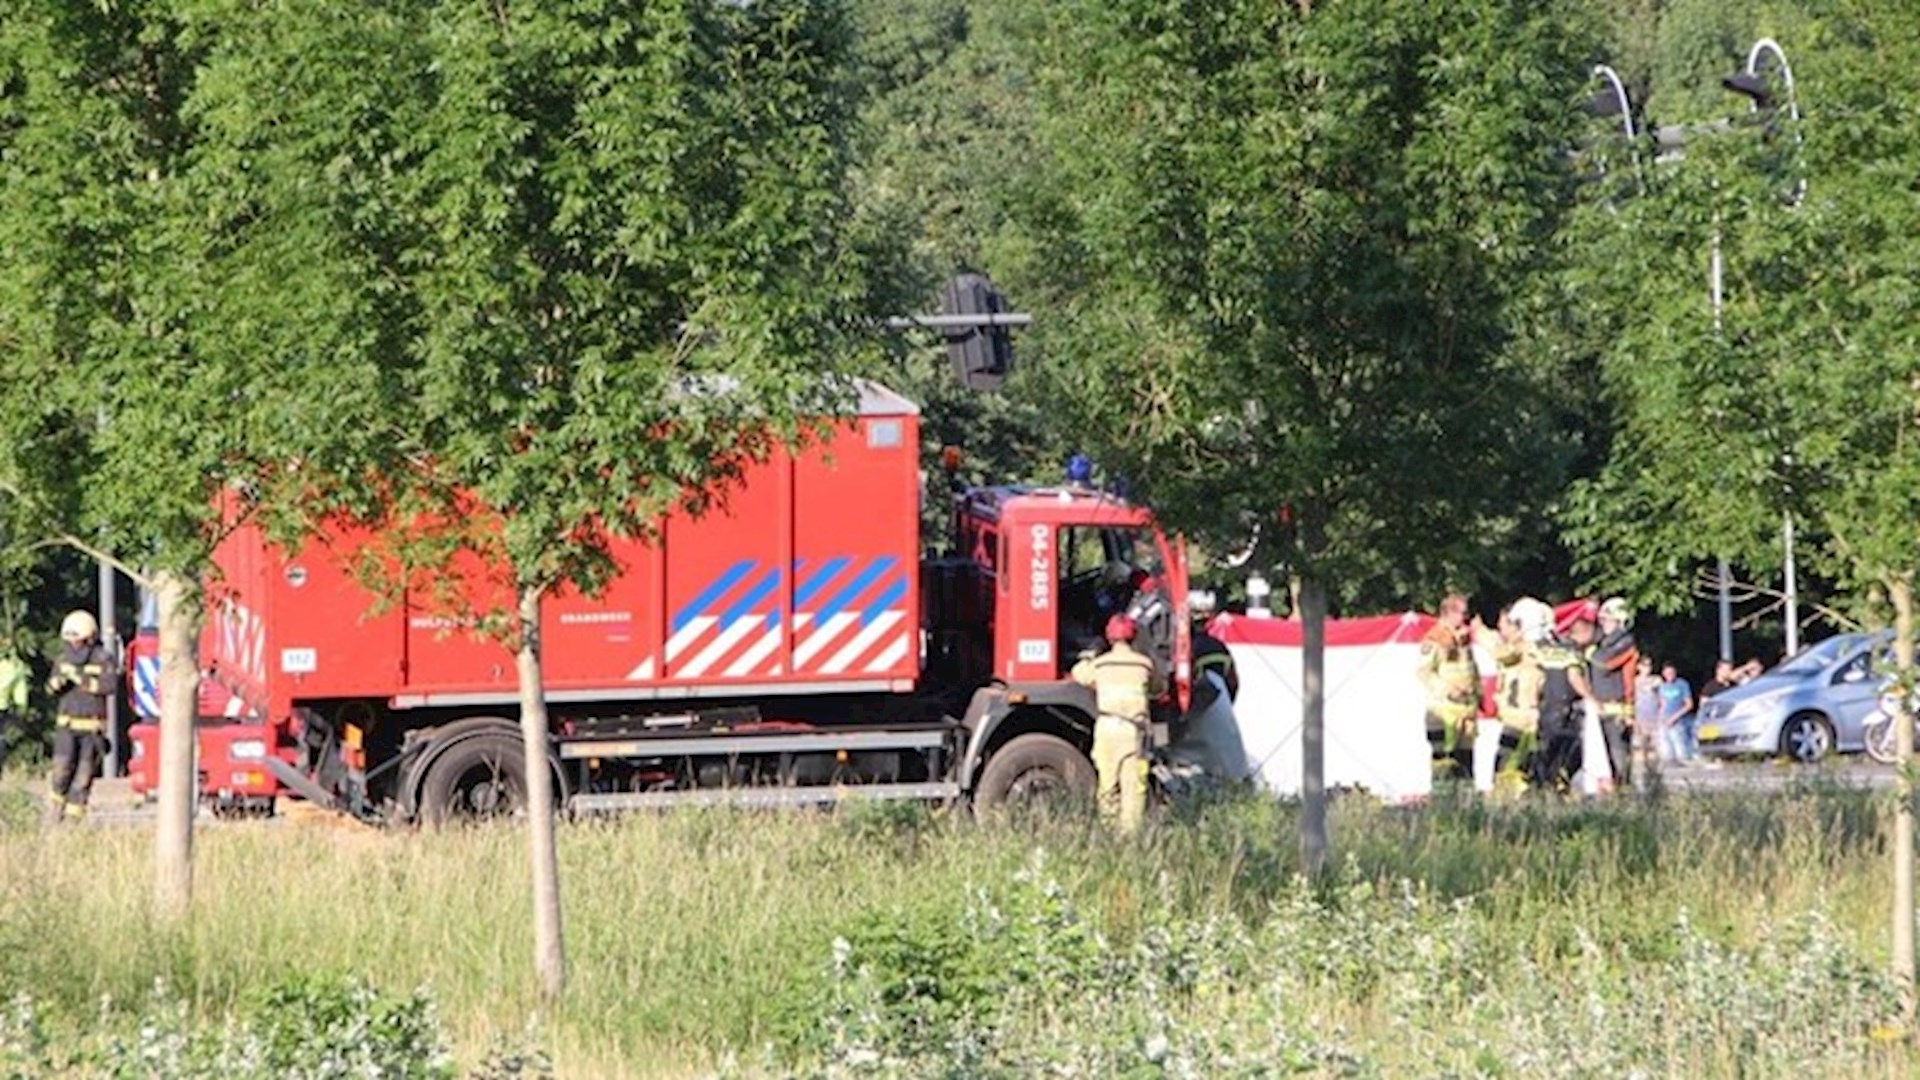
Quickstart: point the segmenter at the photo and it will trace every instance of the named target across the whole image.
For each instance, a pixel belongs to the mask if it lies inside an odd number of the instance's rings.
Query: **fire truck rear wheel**
[[[526,798],[524,756],[520,738],[503,732],[488,732],[459,740],[433,760],[422,780],[419,803],[421,820],[430,825],[512,816],[522,811]]]
[[[1092,763],[1078,747],[1054,735],[1031,732],[1008,741],[988,759],[974,792],[975,811],[984,812],[1008,805],[1060,803],[1092,800],[1096,780]]]

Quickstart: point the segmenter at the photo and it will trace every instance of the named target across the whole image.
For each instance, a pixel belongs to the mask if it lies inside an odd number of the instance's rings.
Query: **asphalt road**
[[[1669,788],[1678,792],[1714,793],[1731,791],[1778,792],[1809,784],[1872,789],[1892,787],[1896,772],[1891,765],[1881,765],[1861,755],[1834,758],[1818,766],[1804,766],[1785,761],[1727,762],[1717,769],[1698,766],[1668,768],[1661,774]]]

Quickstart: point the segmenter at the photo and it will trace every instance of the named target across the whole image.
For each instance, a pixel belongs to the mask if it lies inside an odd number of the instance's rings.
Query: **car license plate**
[[[1716,725],[1706,725],[1699,728],[1697,734],[1699,739],[1703,741],[1710,741],[1716,739],[1720,736],[1720,728]]]

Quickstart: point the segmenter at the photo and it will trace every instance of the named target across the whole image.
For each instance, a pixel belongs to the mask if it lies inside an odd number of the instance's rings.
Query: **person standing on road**
[[[1584,726],[1588,710],[1595,707],[1587,674],[1586,653],[1594,638],[1594,624],[1590,610],[1574,614],[1565,633],[1550,635],[1535,651],[1544,675],[1540,719],[1541,752],[1534,757],[1531,782],[1534,787],[1565,793],[1575,773],[1583,767]]]
[[[1110,617],[1104,632],[1110,648],[1098,656],[1081,660],[1072,670],[1073,681],[1094,689],[1097,714],[1092,755],[1096,771],[1098,807],[1102,817],[1124,834],[1137,832],[1144,818],[1147,789],[1145,738],[1150,723],[1149,702],[1164,691],[1165,683],[1153,661],[1132,647],[1138,628],[1125,614]]]
[[[1191,630],[1190,649],[1196,691],[1209,675],[1217,677],[1220,685],[1225,691],[1230,703],[1237,701],[1239,682],[1235,663],[1226,645],[1206,630],[1204,620],[1196,619]]]
[[[1679,764],[1692,764],[1698,760],[1698,747],[1696,735],[1695,701],[1692,688],[1671,663],[1662,668],[1659,688],[1659,725],[1669,758]]]
[[[1699,701],[1705,701],[1735,686],[1739,682],[1735,668],[1730,661],[1722,659],[1716,662],[1713,677],[1702,685],[1699,695]]]
[[[1420,644],[1420,660],[1417,672],[1426,696],[1426,725],[1435,758],[1447,762],[1447,768],[1456,775],[1469,775],[1472,754],[1467,746],[1476,721],[1479,702],[1479,675],[1472,653],[1468,622],[1468,600],[1463,594],[1449,594],[1442,603],[1438,617]]]
[[[1628,733],[1634,725],[1635,688],[1633,678],[1639,656],[1635,639],[1631,631],[1633,615],[1624,598],[1615,596],[1606,600],[1599,609],[1599,637],[1591,651],[1589,677],[1593,694],[1598,706],[1610,774],[1606,779],[1596,779],[1595,790],[1603,794],[1613,791],[1615,778],[1628,776],[1629,765]]]
[[[30,668],[18,654],[11,637],[0,639],[0,772],[4,771],[8,751],[7,734],[10,729],[18,729],[25,717],[29,701]]]
[[[1660,677],[1651,657],[1642,652],[1637,661],[1634,674],[1634,722],[1631,741],[1635,763],[1666,761],[1664,730],[1661,724],[1659,691]]]
[[[50,816],[75,821],[85,817],[90,791],[106,747],[104,734],[108,699],[115,689],[118,674],[111,654],[98,640],[98,627],[91,613],[76,610],[67,615],[61,625],[62,650],[45,689],[58,696],[52,772]]]
[[[1502,740],[1510,730],[1516,741],[1503,766],[1498,766],[1498,775],[1509,778],[1510,789],[1525,789],[1525,778],[1538,751],[1545,674],[1540,663],[1539,648],[1551,635],[1553,617],[1551,609],[1543,602],[1529,597],[1516,601],[1500,620],[1498,641],[1492,655],[1498,670],[1496,690],[1497,724]],[[1497,789],[1501,783],[1498,776],[1490,778],[1489,788]],[[1476,771],[1482,764],[1476,759]]]

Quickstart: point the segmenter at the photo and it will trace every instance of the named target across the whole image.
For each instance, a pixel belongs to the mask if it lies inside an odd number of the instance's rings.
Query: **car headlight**
[[[1779,695],[1765,696],[1726,705],[1718,718],[1720,723],[1733,727],[1754,727],[1779,719],[1784,711],[1784,701]]]
[[[235,760],[256,760],[265,758],[267,749],[264,740],[257,739],[236,740],[230,744],[230,757]]]

